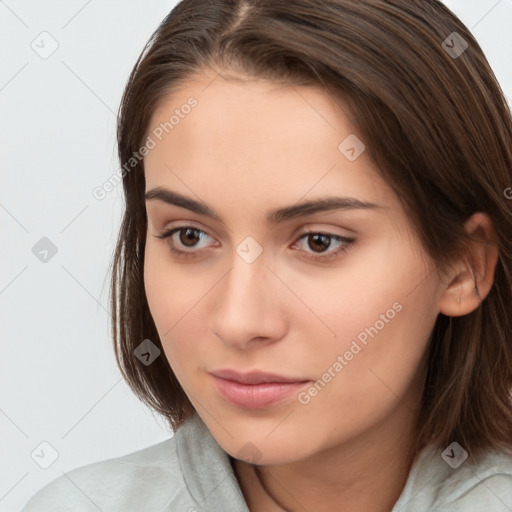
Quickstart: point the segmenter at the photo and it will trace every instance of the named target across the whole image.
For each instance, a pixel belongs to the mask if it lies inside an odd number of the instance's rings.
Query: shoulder
[[[453,460],[454,452],[429,446],[420,455],[412,468],[402,494],[393,511],[413,510],[420,512],[510,512],[512,508],[512,454],[489,451],[479,456],[474,460],[460,458]]]
[[[458,468],[454,469],[450,468],[451,472],[444,484],[440,487],[437,502],[439,512],[464,512],[468,511],[483,512],[509,512],[512,508],[512,454],[489,452],[479,457],[476,461],[469,463],[464,463]]]
[[[126,455],[89,464],[64,473],[37,492],[26,504],[22,512],[36,512],[50,511],[55,512],[72,511],[83,512],[103,510],[162,510],[172,497],[183,491],[185,487],[177,454],[175,434],[172,438]]]
[[[205,506],[212,510],[231,510],[238,512],[249,512],[228,456],[216,441],[198,414],[194,413],[183,422],[172,438],[135,452],[119,457],[89,464],[64,473],[35,494],[23,508],[21,512],[96,512],[100,510],[111,512],[136,512],[154,510],[165,512],[179,511],[188,512],[200,510]]]

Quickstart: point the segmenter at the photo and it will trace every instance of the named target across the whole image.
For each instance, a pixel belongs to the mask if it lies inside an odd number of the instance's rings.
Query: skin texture
[[[449,274],[439,274],[425,254],[397,197],[378,175],[366,149],[352,162],[337,147],[346,137],[357,132],[346,113],[319,88],[283,86],[262,81],[236,82],[205,71],[165,98],[153,115],[148,133],[193,97],[199,102],[145,157],[146,191],[161,186],[207,203],[222,218],[222,222],[155,199],[146,201],[148,221],[144,274],[148,302],[168,360],[195,409],[222,448],[235,458],[234,468],[251,511],[333,511],[343,502],[346,511],[382,512],[391,510],[405,483],[411,463],[407,455],[424,382],[426,346],[439,311],[452,316],[467,314],[475,309],[491,288],[498,251],[492,243],[474,243],[474,267],[458,260]],[[262,410],[249,410],[227,403],[215,390],[209,370],[228,367],[244,372],[255,369],[317,381],[349,349],[359,333],[374,325],[395,303],[402,307],[357,353],[306,405],[295,396]],[[347,196],[380,204],[381,209],[322,212],[272,225],[265,220],[267,210],[327,196]],[[313,258],[334,253],[343,243],[331,238],[324,242],[301,236],[304,230],[356,238],[351,248],[321,263]],[[466,225],[483,240],[493,240],[493,228],[485,214],[476,214]],[[248,235],[254,238],[264,251],[250,264],[235,251]],[[189,244],[183,231],[165,239],[155,238],[166,229],[191,226],[205,233],[193,232]],[[181,260],[171,252],[169,244],[190,254]],[[249,452],[255,465],[240,460]],[[475,293],[474,275],[481,295]]]

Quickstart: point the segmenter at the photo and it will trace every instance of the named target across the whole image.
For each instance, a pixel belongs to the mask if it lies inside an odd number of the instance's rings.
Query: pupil
[[[190,229],[183,230],[185,231],[181,230],[182,236],[180,236],[180,241],[185,245],[189,246],[193,246],[195,244],[193,243],[188,243],[191,242],[195,242],[198,237],[196,235],[195,237],[191,234],[196,233],[197,233],[197,230],[188,228]]]
[[[324,242],[325,243],[320,242],[320,249],[323,250],[327,249],[330,245],[329,236],[322,234],[317,234],[313,235],[310,235],[310,239],[313,239],[315,244],[319,241],[319,240]],[[309,244],[312,249],[315,250],[315,246],[314,248],[311,244]]]

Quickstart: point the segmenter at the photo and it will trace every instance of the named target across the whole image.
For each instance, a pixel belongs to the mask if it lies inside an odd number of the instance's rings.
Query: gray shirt
[[[72,470],[55,479],[35,494],[24,507],[22,512],[196,512],[249,512],[228,455],[215,440],[197,412],[183,423],[172,438],[127,455],[86,465]],[[392,512],[512,512],[512,455],[489,452],[475,464],[470,464],[468,459],[456,468],[442,457],[442,451],[427,446],[420,454],[412,468],[405,486]]]

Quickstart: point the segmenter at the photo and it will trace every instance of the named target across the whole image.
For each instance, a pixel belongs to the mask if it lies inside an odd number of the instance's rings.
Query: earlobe
[[[471,236],[472,240],[464,257],[455,265],[448,285],[440,299],[440,312],[448,316],[462,316],[470,313],[479,307],[492,288],[498,255],[497,237],[490,216],[479,211],[469,218],[464,225],[466,230]]]

